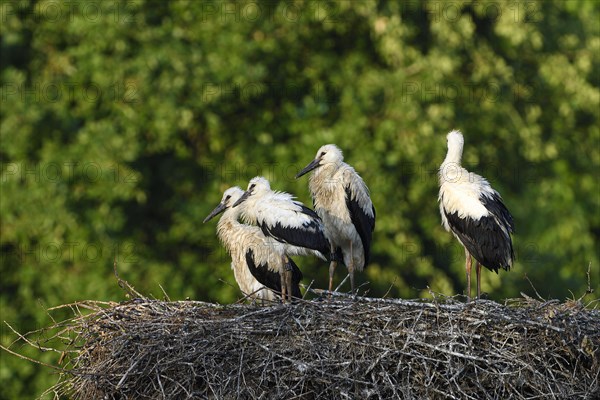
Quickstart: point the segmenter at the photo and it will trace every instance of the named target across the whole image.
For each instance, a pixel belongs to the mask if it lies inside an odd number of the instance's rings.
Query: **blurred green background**
[[[215,221],[201,222],[220,200],[223,190],[235,184],[244,187],[254,175],[266,175],[275,189],[288,191],[310,205],[307,177],[295,181],[294,174],[311,161],[321,144],[336,143],[368,184],[378,215],[370,267],[357,278],[369,295],[411,298],[430,296],[429,289],[451,296],[464,290],[464,255],[460,244],[441,227],[437,201],[437,168],[445,156],[447,131],[460,128],[465,136],[464,166],[490,179],[515,217],[517,262],[512,272],[483,272],[483,290],[496,300],[534,293],[528,278],[542,297],[563,299],[582,296],[587,286],[586,272],[590,266],[592,286],[599,289],[600,58],[599,7],[596,1],[406,1],[276,1],[258,2],[160,1],[70,1],[1,1],[1,244],[0,319],[23,332],[51,324],[45,308],[84,299],[121,301],[125,298],[113,275],[113,258],[117,258],[120,275],[144,294],[162,298],[161,285],[172,300],[188,298],[229,304],[239,298],[227,258],[215,235]],[[58,378],[52,372],[0,351],[0,398],[9,399],[34,398]],[[308,284],[325,288],[328,265],[311,258],[297,258]],[[55,365],[59,355],[16,345],[13,350]],[[6,346],[16,337],[3,322],[0,341]],[[344,277],[340,267],[335,281]],[[599,290],[586,299],[598,298]]]

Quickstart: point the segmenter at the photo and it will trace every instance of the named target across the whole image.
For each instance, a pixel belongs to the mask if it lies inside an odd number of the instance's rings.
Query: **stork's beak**
[[[220,203],[203,221],[203,223],[205,223],[213,218],[217,215],[221,213],[227,209],[226,205],[222,203]]]
[[[233,204],[232,208],[234,208],[236,207],[245,201],[251,194],[251,192],[249,191],[245,191],[243,195]]]
[[[320,159],[318,158],[316,159],[315,159],[311,162],[303,169],[297,174],[296,174],[295,178],[298,178],[313,170],[319,166],[320,166]]]

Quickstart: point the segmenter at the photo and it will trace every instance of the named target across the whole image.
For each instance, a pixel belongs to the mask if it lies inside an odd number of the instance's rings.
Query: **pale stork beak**
[[[295,178],[298,178],[315,169],[320,166],[320,159],[318,158],[316,159],[315,159],[311,162],[303,169],[297,174],[296,174]]]
[[[243,195],[232,205],[232,209],[236,207],[245,201],[251,194],[251,192],[249,191],[245,191]]]
[[[227,207],[225,204],[221,203],[203,220],[203,223],[205,223],[213,218],[217,215],[221,213],[227,209]]]

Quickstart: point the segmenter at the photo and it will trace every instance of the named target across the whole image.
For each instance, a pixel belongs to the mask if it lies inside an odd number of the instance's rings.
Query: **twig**
[[[538,293],[530,279],[528,277],[526,273],[524,276],[525,278],[529,283],[531,287],[534,291],[537,296],[540,300],[541,301],[545,301],[545,299]]]
[[[119,287],[120,287],[125,290],[130,297],[135,298],[140,298],[144,297],[140,293],[136,291],[132,285],[131,285],[126,281],[121,279],[118,274],[117,269],[117,253],[115,253],[114,261],[113,266],[114,274],[117,279]]]
[[[165,300],[167,301],[171,301],[170,297],[168,295],[162,285],[159,282],[159,286],[163,294]]]
[[[338,292],[339,290],[343,285],[349,278],[349,274],[348,273],[345,277],[334,290],[334,292]]]
[[[8,348],[3,345],[0,344],[0,349],[1,349],[21,359],[52,369],[63,372],[69,372],[67,371],[62,368],[54,366],[26,356],[19,354]]]
[[[595,291],[594,290],[591,286],[591,261],[588,265],[588,268],[586,272],[587,282],[587,288],[585,292],[578,300],[579,301],[583,300],[583,299],[586,295],[591,294]]]

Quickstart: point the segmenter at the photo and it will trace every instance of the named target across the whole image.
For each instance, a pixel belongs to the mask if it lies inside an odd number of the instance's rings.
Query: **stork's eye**
[[[327,153],[324,151],[322,152],[321,152],[320,156],[322,157]]]
[[[255,184],[251,184],[249,188],[251,191],[255,186]]]
[[[225,199],[226,201],[230,199],[232,197],[229,195],[227,195]]]

